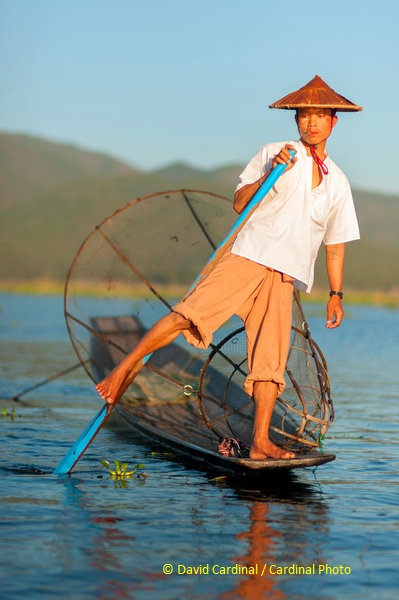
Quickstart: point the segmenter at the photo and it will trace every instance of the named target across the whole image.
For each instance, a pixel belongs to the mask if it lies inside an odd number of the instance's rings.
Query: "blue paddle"
[[[233,240],[259,204],[271,189],[286,168],[288,164],[278,164],[270,173],[262,185],[256,192],[244,209],[230,231],[227,236],[216,249],[184,297],[187,298],[197,286],[209,273],[216,264],[226,248]],[[94,439],[110,415],[115,405],[106,403],[104,405],[86,428],[72,447],[61,461],[54,471],[54,474],[66,474],[70,472]],[[150,353],[142,361],[144,365],[151,355]],[[291,157],[293,158],[295,153],[290,150]]]

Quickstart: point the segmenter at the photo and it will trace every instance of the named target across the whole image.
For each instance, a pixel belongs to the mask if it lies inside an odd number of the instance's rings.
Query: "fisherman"
[[[326,246],[326,267],[331,291],[327,307],[327,329],[339,327],[343,318],[342,289],[345,249],[345,243],[359,238],[359,232],[351,191],[347,178],[326,153],[326,143],[338,121],[336,111],[358,111],[362,109],[333,90],[317,75],[303,87],[272,104],[270,108],[294,110],[300,140],[266,144],[249,163],[241,174],[234,198],[234,209],[240,214],[276,164],[287,164],[284,173],[247,221],[233,242],[211,272],[188,297],[176,305],[148,331],[133,350],[97,387],[99,395],[110,404],[117,403],[142,367],[144,357],[158,349],[172,343],[180,333],[195,347],[206,348],[211,342],[213,333],[235,313],[244,321],[247,339],[248,371],[243,390],[255,401],[255,415],[250,455],[251,459],[280,458],[289,459],[296,455],[275,445],[269,438],[269,427],[276,399],[285,388],[284,372],[289,349],[292,314],[292,298],[294,287],[310,293],[313,282],[314,265],[321,242]],[[292,161],[290,151],[296,153]]]

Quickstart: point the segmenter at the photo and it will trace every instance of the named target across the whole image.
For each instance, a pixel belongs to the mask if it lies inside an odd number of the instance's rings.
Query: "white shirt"
[[[359,229],[349,183],[345,175],[328,156],[325,161],[329,171],[318,187],[312,190],[312,178],[313,158],[307,156],[305,149],[301,142],[292,141],[266,144],[250,162],[241,174],[237,190],[246,185],[253,183],[272,168],[272,159],[287,142],[297,150],[297,161],[293,168],[283,173],[238,234],[231,252],[289,275],[295,279],[294,285],[298,289],[310,292],[314,277],[314,265],[321,242],[327,245],[343,243],[360,238]]]

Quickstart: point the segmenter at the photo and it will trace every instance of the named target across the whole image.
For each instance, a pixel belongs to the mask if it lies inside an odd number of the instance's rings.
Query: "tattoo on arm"
[[[327,245],[326,248],[327,258],[331,260],[334,260],[342,258],[343,254],[343,250],[341,245]]]

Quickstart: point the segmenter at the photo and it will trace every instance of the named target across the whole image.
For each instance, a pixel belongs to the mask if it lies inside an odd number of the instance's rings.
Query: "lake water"
[[[305,306],[312,333],[327,357],[333,388],[336,419],[325,441],[326,450],[337,454],[337,460],[316,469],[303,469],[285,478],[228,476],[171,455],[159,445],[148,446],[114,418],[108,428],[102,430],[71,476],[53,476],[52,471],[102,404],[81,368],[12,402],[10,398],[29,386],[77,363],[64,325],[62,298],[1,294],[0,299],[0,586],[2,599],[41,598],[106,599],[259,599],[394,599],[399,591],[399,430],[399,310],[348,306],[346,319],[339,330],[327,331],[324,326],[324,308],[313,304]],[[146,464],[146,480],[113,481],[100,461],[104,459]]]

